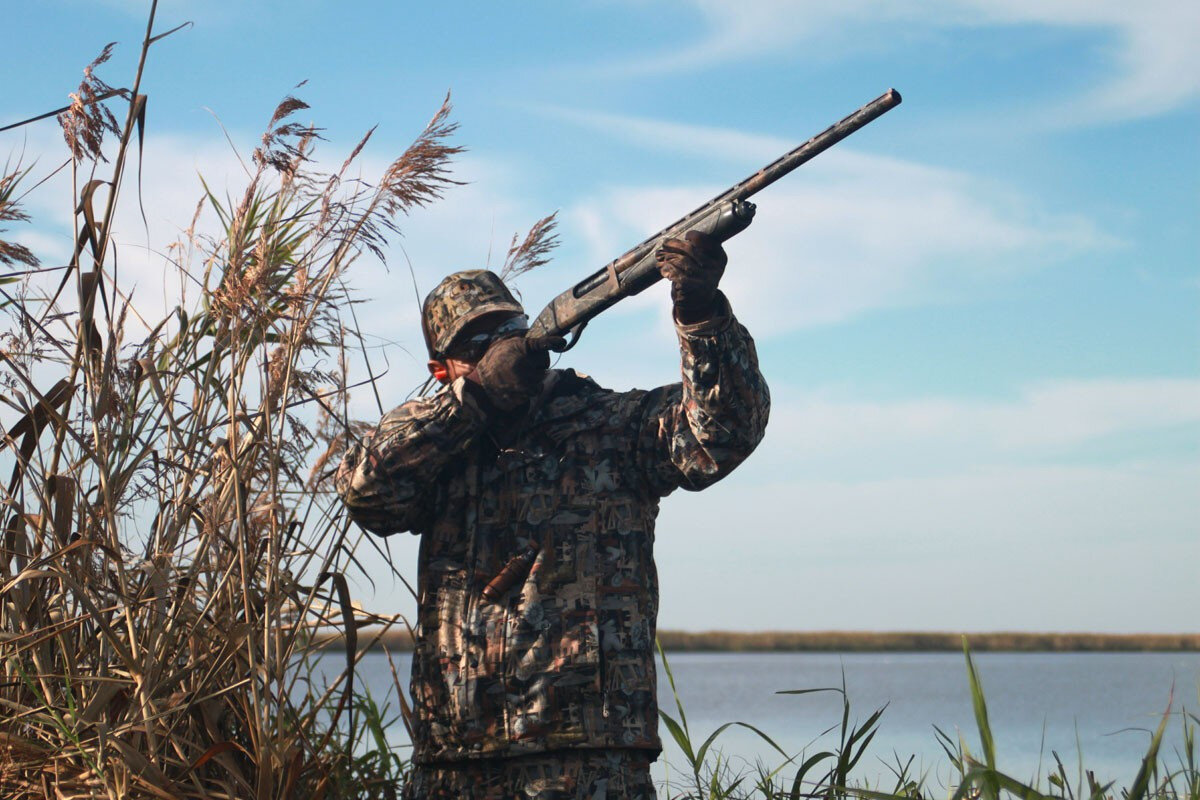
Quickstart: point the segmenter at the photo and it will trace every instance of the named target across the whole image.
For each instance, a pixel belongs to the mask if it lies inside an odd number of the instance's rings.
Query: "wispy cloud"
[[[1076,466],[1020,466],[936,476],[901,475],[868,482],[786,479],[762,488],[735,484],[738,476],[705,492],[666,500],[660,515],[655,547],[664,597],[661,627],[784,629],[809,627],[887,629],[1172,631],[1192,629],[1200,591],[1193,568],[1200,555],[1198,467],[1183,462],[1141,470]]]
[[[967,399],[936,396],[889,402],[851,398],[832,390],[801,391],[787,385],[777,386],[770,436],[764,446],[764,461],[785,461],[794,475],[841,475],[848,479],[925,474],[955,474],[1015,464],[1076,463],[1081,453],[1096,461],[1096,449],[1118,442],[1114,457],[1123,463],[1144,465],[1157,460],[1173,461],[1194,457],[1200,448],[1200,380],[1186,379],[1048,381],[1029,385],[1005,399]],[[1165,446],[1155,435],[1170,435],[1182,451]],[[771,467],[765,462],[754,469],[769,476]]]
[[[805,166],[803,179],[777,184],[756,197],[760,209],[751,230],[726,244],[734,264],[724,280],[745,319],[755,319],[755,331],[770,336],[810,325],[836,323],[878,308],[944,302],[970,295],[992,282],[1087,252],[1121,244],[1082,215],[1039,210],[1038,202],[1000,185],[956,171],[838,148]],[[620,247],[652,233],[714,194],[724,187],[623,186],[578,202],[567,210],[566,219],[589,244],[593,263],[605,263]],[[648,148],[701,153],[731,153],[740,161],[766,162],[793,145],[777,139],[724,129],[579,112],[569,112],[579,123],[614,132]]]
[[[1200,94],[1200,49],[1195,47],[1196,32],[1200,30],[1200,4],[1162,0],[1133,4],[1119,0],[1065,0],[1047,3],[1034,0],[936,0],[932,2],[867,0],[810,2],[798,7],[788,0],[745,0],[735,4],[713,0],[690,0],[703,22],[703,32],[695,41],[636,60],[626,60],[610,69],[629,74],[684,72],[728,62],[771,56],[790,50],[818,47],[826,54],[833,42],[843,54],[883,46],[898,24],[912,31],[1023,25],[1036,25],[1094,31],[1113,43],[1107,50],[1112,69],[1095,89],[1072,101],[1070,115],[1076,122],[1096,122],[1154,115],[1177,107]]]
[[[663,119],[637,117],[594,110],[542,105],[529,107],[533,112],[595,130],[615,139],[666,152],[695,155],[710,159],[723,157],[733,161],[743,162],[749,160],[764,163],[795,147],[798,143],[779,137],[757,134],[736,129],[678,123]]]

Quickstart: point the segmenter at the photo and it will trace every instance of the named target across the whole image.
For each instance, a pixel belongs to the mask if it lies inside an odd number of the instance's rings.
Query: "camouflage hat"
[[[524,310],[498,276],[488,270],[470,270],[451,274],[444,279],[426,296],[422,311],[422,327],[430,357],[435,359],[443,356],[458,334],[471,322],[485,315],[498,312],[523,314]]]

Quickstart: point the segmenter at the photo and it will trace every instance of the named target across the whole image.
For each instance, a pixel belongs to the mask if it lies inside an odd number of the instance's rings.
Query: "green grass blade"
[[[828,751],[823,751],[811,756],[802,763],[797,772],[793,780],[789,800],[798,800],[801,796],[800,790],[805,776],[811,769],[824,760],[836,758],[835,753]]]
[[[983,796],[989,800],[998,800],[1000,792],[1000,783],[997,777],[996,764],[995,745],[990,725],[982,684],[972,659],[966,637],[963,636],[963,649],[967,667],[972,703],[987,769],[981,773],[980,789]]]
[[[1151,777],[1157,766],[1158,753],[1168,720],[1170,716],[1170,702],[1151,740],[1149,748],[1130,787],[1126,800],[1142,800],[1146,797]]]
[[[988,769],[994,770],[996,765],[995,747],[988,717],[986,703],[981,682],[971,656],[967,640],[964,635],[963,640],[963,650],[966,662],[974,712],[981,739],[981,744]]]
[[[672,671],[669,662],[660,642],[656,641],[656,646],[664,667],[672,692],[679,715],[683,731],[688,733],[688,725],[685,712],[677,690]]]
[[[694,769],[698,762],[691,746],[690,739],[682,726],[666,713],[661,710],[658,713],[677,744],[684,753],[690,764]]]
[[[710,747],[720,734],[733,725],[742,723],[729,722],[721,725],[711,733],[701,745],[696,754],[696,762],[703,763],[706,754]]]

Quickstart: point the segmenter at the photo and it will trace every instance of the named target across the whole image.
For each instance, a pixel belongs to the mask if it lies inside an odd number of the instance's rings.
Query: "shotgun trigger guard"
[[[578,341],[583,331],[586,327],[588,323],[586,321],[579,324],[570,330],[570,338],[567,344],[559,353],[565,353],[574,347]]]

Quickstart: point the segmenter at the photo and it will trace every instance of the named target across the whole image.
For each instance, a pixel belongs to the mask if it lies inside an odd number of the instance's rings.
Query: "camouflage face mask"
[[[472,363],[478,362],[487,350],[494,342],[515,336],[523,335],[528,329],[528,318],[523,313],[509,318],[493,329],[458,338],[446,349],[445,357]]]

